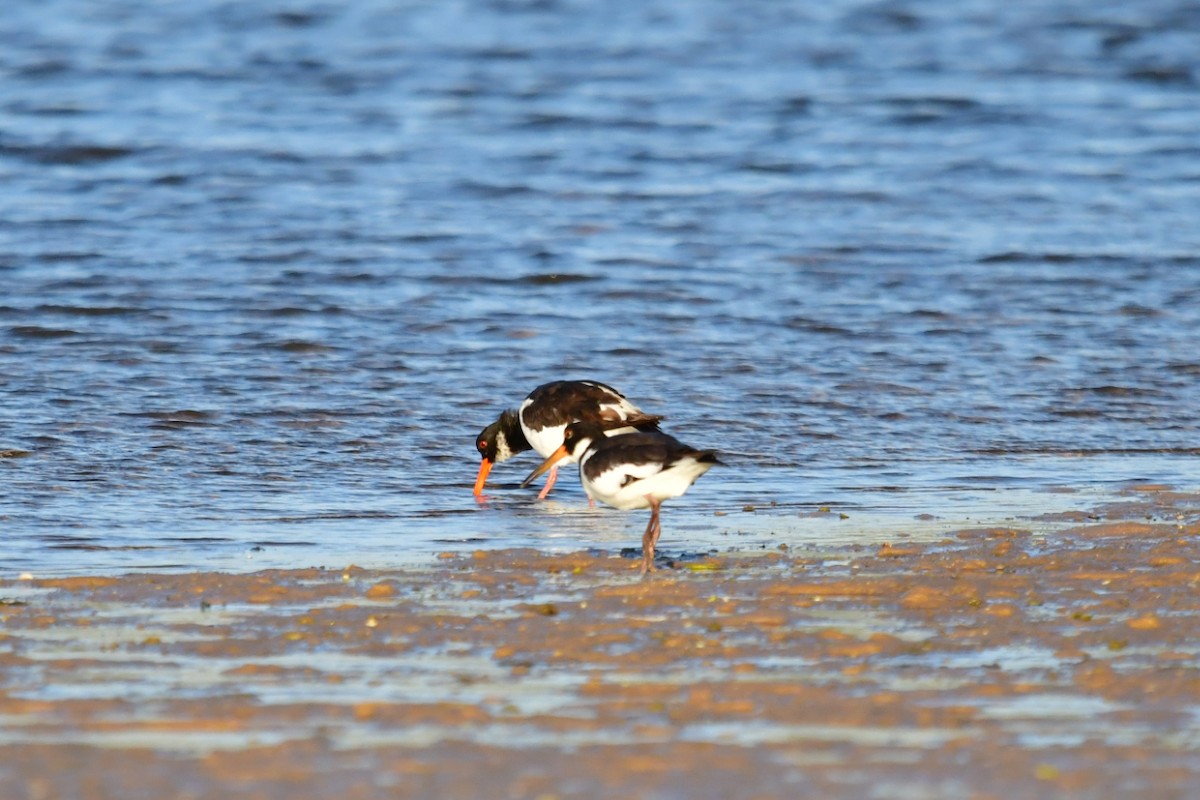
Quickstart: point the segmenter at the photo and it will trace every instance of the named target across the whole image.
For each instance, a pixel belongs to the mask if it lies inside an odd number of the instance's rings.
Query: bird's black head
[[[563,445],[567,452],[573,455],[578,455],[593,441],[605,435],[603,427],[596,421],[577,420],[569,424],[564,430],[563,435],[564,439]]]
[[[475,445],[481,459],[495,463],[498,449],[498,440],[500,436],[500,422],[498,421],[486,426],[481,433],[477,436]]]
[[[505,461],[517,453],[531,449],[521,429],[517,412],[510,409],[503,412],[497,420],[489,425],[477,436],[475,445],[481,459],[494,463]]]

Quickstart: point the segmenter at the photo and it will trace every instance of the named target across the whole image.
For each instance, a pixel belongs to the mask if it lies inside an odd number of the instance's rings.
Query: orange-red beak
[[[546,472],[569,455],[565,445],[559,447],[556,451],[546,458],[543,463],[528,475],[521,484],[522,488],[526,487],[538,477]]]
[[[493,462],[486,458],[483,458],[480,467],[474,486],[474,495],[478,496],[481,495],[488,475],[493,467]]]

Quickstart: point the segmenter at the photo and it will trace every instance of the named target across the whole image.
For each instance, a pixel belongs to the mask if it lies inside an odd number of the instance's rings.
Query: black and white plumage
[[[614,388],[594,380],[550,382],[537,387],[524,399],[519,408],[506,410],[476,438],[476,448],[482,458],[474,489],[475,496],[481,495],[488,475],[493,465],[531,448],[544,458],[555,452],[563,444],[563,432],[569,423],[578,420],[593,422],[607,435],[638,430],[651,431],[657,430],[662,417],[645,413]],[[555,483],[557,470],[555,466],[538,498],[544,499]]]
[[[643,537],[642,574],[654,570],[654,554],[657,541],[661,533],[660,506],[663,501],[684,494],[696,480],[719,462],[714,451],[695,449],[666,434],[659,432],[636,432],[607,437],[599,426],[592,422],[580,421],[567,426],[563,433],[563,444],[525,479],[524,486],[562,460],[572,456],[578,460],[581,482],[589,497],[619,509],[651,508],[651,516]]]

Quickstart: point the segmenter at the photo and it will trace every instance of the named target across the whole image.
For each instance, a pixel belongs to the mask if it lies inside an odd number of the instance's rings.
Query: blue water
[[[1200,489],[1200,58],[1200,6],[1186,2],[715,2],[617,4],[580,0],[313,3],[9,0],[0,19],[0,444],[0,574],[397,563],[452,549],[522,545],[614,549],[639,543],[643,515],[586,509],[580,488],[564,479],[547,505],[515,485],[536,462],[531,456],[497,467],[488,504],[473,501],[474,434],[544,380],[588,376],[614,383],[691,445],[719,448],[726,463],[664,512],[663,552],[876,538],[1091,506],[1136,479]]]

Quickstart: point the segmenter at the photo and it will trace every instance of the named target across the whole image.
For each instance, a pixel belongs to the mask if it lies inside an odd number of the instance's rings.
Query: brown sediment
[[[1131,488],[1116,514],[1110,507],[1063,519],[1073,526],[1047,535],[1011,527],[958,531],[937,542],[737,554],[676,563],[642,580],[635,560],[605,555],[508,550],[438,558],[428,568],[271,571],[247,575],[191,574],[0,581],[0,798],[219,797],[303,798],[534,797],[666,798],[883,797],[899,786],[910,796],[958,798],[1194,797],[1200,789],[1200,497],[1159,487]]]

